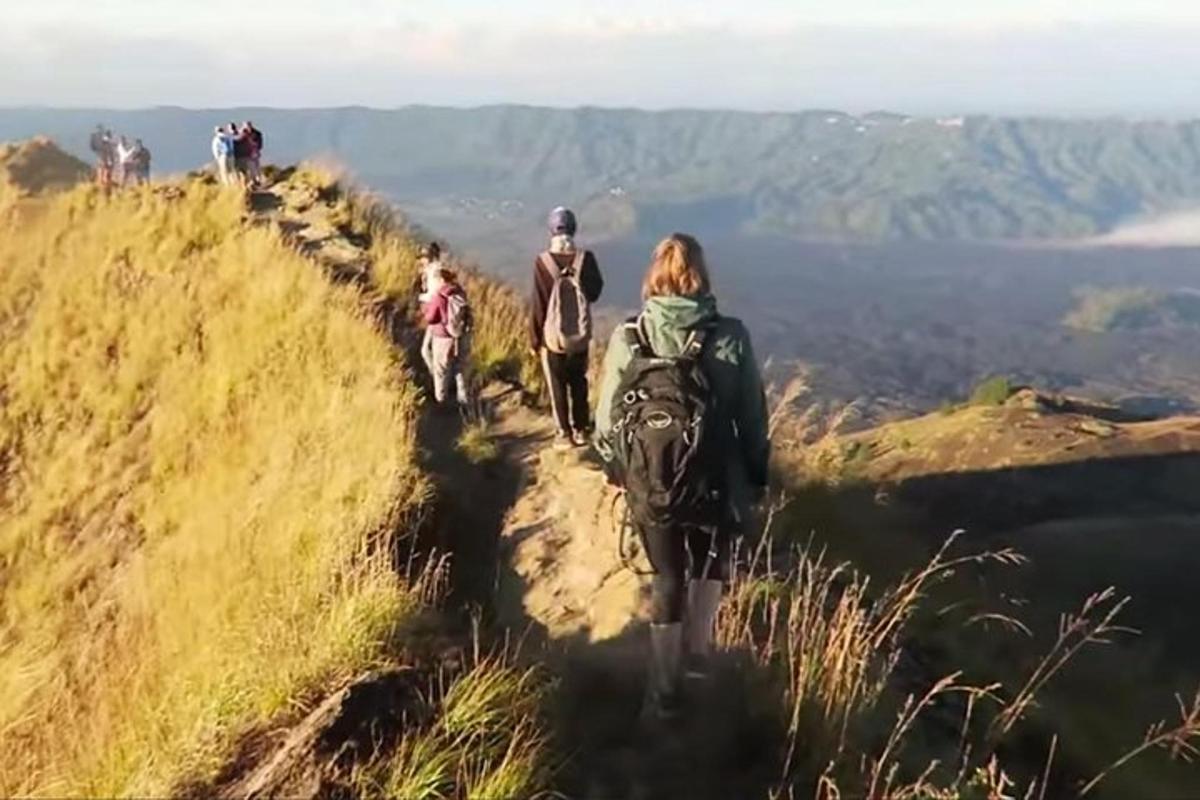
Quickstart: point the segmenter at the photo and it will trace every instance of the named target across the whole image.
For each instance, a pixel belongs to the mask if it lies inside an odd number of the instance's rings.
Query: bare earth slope
[[[37,137],[26,141],[0,144],[0,184],[22,195],[37,194],[69,188],[87,179],[91,170],[87,164],[63,151],[49,138]]]

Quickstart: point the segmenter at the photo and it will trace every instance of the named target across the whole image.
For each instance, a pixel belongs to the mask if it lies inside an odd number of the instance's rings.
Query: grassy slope
[[[414,461],[416,392],[352,290],[335,288],[272,232],[243,227],[240,198],[192,184],[182,196],[147,190],[105,200],[89,187],[76,190],[0,233],[0,475],[4,509],[0,519],[0,729],[0,793],[162,794],[179,775],[215,769],[239,731],[280,711],[309,688],[365,666],[380,654],[415,599],[392,575],[385,551],[368,546],[416,509],[427,489]]]
[[[0,437],[4,511],[0,519],[0,746],[6,754],[0,793],[164,793],[185,777],[203,780],[224,764],[241,733],[284,716],[324,687],[389,657],[395,637],[419,603],[417,588],[399,584],[377,543],[422,503],[427,488],[417,464],[413,418],[418,400],[385,338],[363,311],[366,300],[401,303],[415,279],[414,244],[401,226],[368,199],[331,191],[328,177],[305,174],[331,223],[366,233],[373,274],[367,291],[334,287],[268,227],[244,227],[239,200],[195,183],[180,198],[158,189],[105,200],[85,188],[35,210],[0,239],[0,391],[5,399]],[[903,623],[920,594],[897,587],[873,601],[861,583],[806,557],[784,574],[739,583],[724,613],[723,642],[748,653],[771,674],[770,691],[787,730],[782,749],[805,739],[825,757],[848,729],[830,720],[853,720],[854,733],[825,778],[851,790],[900,762],[879,747],[897,706],[879,696],[890,679]],[[546,737],[537,720],[542,676],[499,659],[484,659],[430,693],[440,711],[430,728],[358,766],[351,789],[357,796],[522,796],[548,784]],[[511,291],[471,275],[472,298],[482,312],[477,343],[488,375],[513,375],[529,367],[521,351],[520,307]],[[784,767],[778,790],[807,787],[824,764],[799,757]],[[935,775],[948,797],[974,796],[993,781],[969,774],[958,781]],[[926,749],[903,759],[920,771]]]
[[[1074,399],[1049,398],[1024,389],[1005,402],[968,404],[856,433],[819,436],[797,432],[810,445],[790,451],[792,471],[807,482],[781,519],[783,528],[810,531],[837,556],[849,558],[877,579],[891,580],[898,571],[915,566],[943,532],[961,524],[974,548],[1013,545],[1031,561],[1020,569],[991,574],[971,568],[941,588],[936,602],[1016,616],[1032,630],[1030,639],[999,626],[951,625],[949,616],[927,620],[916,638],[938,670],[964,670],[969,680],[999,680],[1006,695],[1054,639],[1062,614],[1109,585],[1132,598],[1118,620],[1143,631],[1140,637],[1117,633],[1111,647],[1089,648],[1041,693],[1027,737],[1012,744],[1005,766],[1018,773],[1038,758],[1028,747],[1058,733],[1058,772],[1079,776],[1100,771],[1159,717],[1172,717],[1175,692],[1189,699],[1197,686],[1196,652],[1189,639],[1186,607],[1196,560],[1191,543],[1196,527],[1192,498],[1200,430],[1196,418],[1178,417],[1146,422],[1107,421],[1114,409]],[[1196,771],[1148,757],[1125,768],[1108,782],[1109,796],[1122,797],[1140,789],[1149,797],[1183,796],[1198,785]]]

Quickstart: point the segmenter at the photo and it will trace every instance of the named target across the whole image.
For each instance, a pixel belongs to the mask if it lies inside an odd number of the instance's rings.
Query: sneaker
[[[578,448],[588,447],[589,443],[589,438],[586,432],[580,431],[574,431],[571,435],[571,441],[574,446]]]

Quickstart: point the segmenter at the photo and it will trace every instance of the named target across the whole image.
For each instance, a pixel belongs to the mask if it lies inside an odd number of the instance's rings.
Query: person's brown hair
[[[691,296],[708,293],[711,288],[709,275],[702,247],[694,237],[680,233],[674,233],[659,243],[655,249],[643,283],[643,299],[658,296],[672,295]]]
[[[448,284],[458,284],[458,276],[452,269],[443,267],[438,273],[441,279]]]

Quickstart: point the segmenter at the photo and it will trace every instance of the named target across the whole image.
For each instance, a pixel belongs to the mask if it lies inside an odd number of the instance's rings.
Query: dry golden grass
[[[471,464],[480,465],[495,461],[500,456],[500,449],[486,420],[481,419],[465,425],[456,443],[456,448]]]
[[[240,196],[193,183],[181,198],[147,188],[106,199],[90,188],[76,189],[31,219],[0,218],[0,464],[0,794],[162,795],[181,777],[212,774],[240,732],[281,712],[316,685],[362,668],[380,657],[419,598],[396,579],[381,541],[422,502],[428,489],[414,462],[416,391],[353,291],[334,287],[270,231],[243,226]]]
[[[414,800],[436,800],[447,797],[488,799],[533,797],[550,782],[552,766],[541,710],[549,687],[540,668],[519,667],[508,653],[486,656],[476,655],[471,669],[438,691],[438,715],[430,729],[406,737],[394,751],[382,756],[359,771],[355,783],[358,796],[366,798],[410,798]]]
[[[1049,736],[1045,768],[1018,787],[999,756],[999,747],[1036,704],[1049,682],[1087,648],[1109,644],[1115,635],[1130,632],[1115,622],[1128,600],[1107,589],[1085,599],[1077,612],[1062,615],[1056,639],[1026,673],[1007,683],[971,684],[958,671],[941,676],[902,673],[901,656],[917,616],[928,611],[931,589],[967,565],[1018,565],[1025,560],[1011,549],[963,556],[950,555],[957,536],[952,536],[925,566],[906,575],[892,586],[873,591],[867,578],[845,564],[829,564],[824,553],[803,549],[794,553],[783,570],[774,569],[769,538],[740,566],[718,619],[717,640],[723,647],[747,653],[769,678],[782,708],[783,750],[780,773],[771,795],[778,798],[816,797],[820,800],[855,797],[883,800],[1045,799],[1058,738]],[[1200,752],[1200,696],[1189,702],[1179,699],[1179,722],[1153,724],[1141,741],[1086,783],[1078,783],[1069,796],[1083,796],[1132,760],[1156,749],[1188,762]],[[949,709],[958,714],[958,736],[932,745],[922,721],[936,709]],[[985,621],[1024,632],[1021,622],[994,614],[976,614],[966,624]],[[925,686],[896,701],[896,682]],[[1030,764],[1019,764],[1019,770],[1028,776]]]
[[[511,286],[483,275],[478,268],[447,258],[447,264],[459,274],[476,317],[471,349],[472,372],[477,385],[497,380],[519,383],[528,392],[537,394],[543,384],[538,361],[528,351],[528,322],[524,300]],[[350,192],[349,197],[349,220],[355,228],[369,235],[374,289],[390,301],[411,307],[419,281],[418,242],[405,221],[382,199],[365,192]],[[337,176],[316,169],[316,177],[328,185],[334,185]]]

